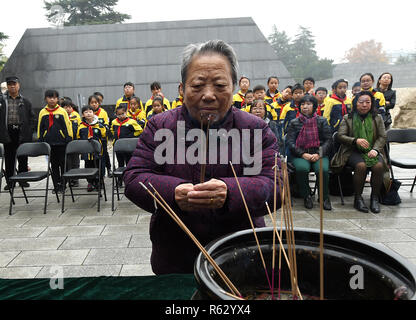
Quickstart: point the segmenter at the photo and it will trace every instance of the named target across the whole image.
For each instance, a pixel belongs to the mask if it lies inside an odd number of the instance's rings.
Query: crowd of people
[[[271,75],[267,81],[267,87],[259,83],[251,89],[250,78],[243,76],[238,80],[239,90],[233,96],[232,106],[263,119],[277,138],[280,153],[287,156],[294,169],[294,176],[297,193],[304,198],[304,206],[309,209],[313,208],[313,199],[309,184],[309,172],[313,171],[317,174],[319,169],[318,160],[323,157],[323,184],[324,210],[332,210],[328,188],[329,168],[340,171],[346,163],[354,168],[354,205],[357,210],[369,212],[362,198],[362,191],[367,173],[371,170],[371,183],[372,189],[370,210],[375,213],[380,211],[378,202],[383,174],[386,170],[384,150],[386,131],[391,123],[390,110],[395,107],[396,93],[392,88],[393,76],[386,71],[378,79],[374,88],[374,76],[370,73],[364,73],[351,89],[351,95],[347,95],[349,84],[347,80],[341,79],[334,82],[330,89],[322,87],[315,88],[315,80],[311,77],[305,78],[302,84],[288,85],[279,92],[279,78]],[[37,123],[37,139],[51,145],[51,163],[54,192],[62,192],[63,188],[61,176],[64,172],[65,148],[68,142],[74,139],[96,139],[101,143],[103,164],[101,173],[104,177],[106,168],[109,178],[112,174],[107,144],[122,138],[138,137],[143,131],[148,121],[154,116],[168,110],[175,109],[183,105],[183,87],[178,85],[178,97],[171,102],[164,96],[160,82],[153,82],[150,86],[151,96],[145,104],[136,94],[133,82],[126,82],[123,87],[124,95],[115,102],[114,114],[109,116],[102,106],[104,98],[101,92],[94,92],[88,99],[88,104],[80,109],[75,105],[70,97],[61,97],[56,90],[47,90],[44,95],[46,106],[40,111]],[[17,147],[22,143],[32,141],[30,129],[35,120],[30,102],[20,94],[20,80],[14,76],[6,78],[7,90],[3,95],[2,127],[0,141],[5,144],[6,170],[6,180],[14,173],[14,159]],[[129,154],[119,153],[117,157],[118,167],[125,167],[131,158]],[[80,159],[76,156],[69,156],[68,169],[80,168]],[[21,157],[18,161],[18,172],[28,171],[27,158]],[[86,155],[80,158],[85,161],[85,167],[97,166],[96,159],[91,159]],[[96,179],[88,182],[87,190],[92,191],[98,188]],[[70,181],[71,186],[78,187],[78,181]],[[362,103],[366,104],[370,103],[369,108],[362,108]],[[366,120],[366,114],[371,114],[372,120]],[[362,124],[358,133],[358,124],[360,119]],[[337,139],[333,139],[334,132],[338,132]],[[340,154],[344,156],[340,162]],[[4,189],[10,188],[8,183]],[[28,182],[22,186],[28,187]],[[122,184],[121,178],[117,183]]]
[[[393,75],[387,72],[379,76],[375,87],[375,79],[372,73],[365,73],[352,85],[350,97],[347,94],[349,83],[347,79],[340,79],[334,82],[329,90],[324,87],[315,88],[315,80],[311,77],[305,78],[302,83],[287,86],[279,93],[279,80],[277,76],[269,76],[266,86],[256,84],[251,91],[249,77],[241,77],[239,81],[240,90],[233,97],[235,107],[254,114],[267,122],[279,141],[280,153],[286,155],[294,168],[294,173],[298,194],[304,198],[304,206],[309,209],[313,208],[313,199],[309,184],[309,173],[312,169],[317,175],[319,171],[318,159],[323,158],[323,206],[325,210],[332,210],[328,188],[330,168],[338,174],[347,163],[354,171],[354,208],[363,212],[369,211],[362,197],[363,188],[367,175],[371,171],[371,183],[370,210],[374,213],[380,213],[379,201],[383,180],[388,184],[388,171],[385,151],[386,133],[392,122],[390,110],[394,108],[396,101],[396,91],[392,89]],[[321,155],[318,148],[322,148]]]
[[[273,168],[276,154],[286,155],[294,170],[294,184],[307,209],[313,208],[313,199],[309,183],[309,171],[319,172],[319,159],[323,164],[323,206],[325,210],[332,210],[329,186],[329,172],[341,172],[346,164],[353,167],[354,207],[363,212],[380,213],[379,196],[387,170],[385,150],[386,132],[391,123],[390,111],[395,105],[395,92],[392,88],[393,76],[389,73],[382,73],[374,88],[374,75],[365,72],[351,88],[351,95],[347,94],[350,83],[344,78],[334,82],[331,88],[315,87],[315,80],[309,77],[298,83],[279,89],[279,77],[269,76],[266,86],[257,83],[251,90],[250,78],[243,76],[238,80],[237,60],[233,48],[220,40],[190,45],[184,51],[177,99],[170,101],[164,96],[159,81],[150,84],[151,96],[145,103],[136,95],[132,81],[123,85],[124,95],[115,103],[114,114],[110,116],[103,108],[104,95],[99,92],[92,93],[87,104],[79,109],[69,97],[61,97],[56,89],[44,92],[45,104],[36,120],[30,101],[20,94],[20,80],[14,76],[7,77],[7,90],[0,98],[0,142],[4,144],[6,163],[6,181],[15,172],[14,161],[17,147],[22,143],[32,141],[32,128],[37,122],[37,139],[51,145],[51,163],[54,192],[63,191],[61,175],[64,171],[65,146],[73,139],[96,139],[101,143],[103,164],[101,175],[112,175],[108,144],[123,138],[141,137],[133,154],[117,154],[118,167],[126,167],[123,179],[127,198],[140,207],[152,213],[150,232],[152,243],[152,269],[157,274],[176,272],[190,272],[198,250],[160,207],[155,207],[153,200],[139,184],[151,182],[166,201],[179,215],[203,244],[227,233],[251,227],[243,216],[244,208],[240,194],[244,196],[256,227],[265,226],[263,216],[267,213],[265,203],[274,197]],[[202,166],[193,164],[158,164],[153,154],[162,141],[154,139],[157,129],[171,129],[174,133],[172,143],[178,144],[178,121],[184,121],[186,130],[201,128],[262,130],[262,164],[260,173],[254,176],[245,175],[243,165],[236,165],[236,174],[239,178],[238,186],[227,163],[207,164],[204,179],[200,181]],[[371,172],[371,196],[369,210],[362,197],[363,187],[369,172]],[[97,167],[96,160],[85,154],[81,159],[86,167]],[[22,172],[30,170],[26,159],[19,157],[17,171]],[[80,157],[70,157],[67,169],[80,167]],[[96,180],[90,180],[87,187],[88,192],[98,188]],[[228,144],[226,151],[231,159],[235,146]],[[71,181],[72,186],[77,186],[78,181]]]

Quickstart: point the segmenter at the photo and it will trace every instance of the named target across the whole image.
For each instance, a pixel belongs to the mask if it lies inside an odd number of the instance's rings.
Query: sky
[[[224,18],[245,17],[251,16],[266,38],[271,34],[273,25],[280,31],[284,31],[293,39],[297,33],[300,25],[309,28],[315,37],[316,49],[319,57],[333,59],[335,63],[341,63],[347,51],[361,42],[373,39],[382,43],[385,51],[390,52],[416,52],[416,30],[415,16],[416,2],[409,0],[372,0],[353,0],[341,1],[317,0],[313,1],[301,0],[294,1],[266,0],[212,0],[206,1],[184,0],[159,0],[155,1],[141,0],[119,0],[116,10],[133,16],[126,23]],[[43,0],[6,0],[2,5],[2,17],[0,21],[0,31],[9,36],[3,51],[9,57],[27,28],[40,28],[51,27],[45,16],[46,12],[43,8]]]

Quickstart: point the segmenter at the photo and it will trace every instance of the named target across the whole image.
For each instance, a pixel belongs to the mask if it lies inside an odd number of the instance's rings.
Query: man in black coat
[[[17,149],[20,144],[32,141],[33,127],[35,121],[36,121],[31,102],[20,94],[20,80],[15,76],[6,77],[7,87],[7,91],[4,95],[0,95],[0,143],[4,143],[5,155],[5,168],[6,182],[14,173],[14,163]],[[27,157],[18,157],[18,172],[28,172],[28,161]],[[9,186],[7,183],[5,190],[8,190]],[[22,185],[28,187],[28,182]]]

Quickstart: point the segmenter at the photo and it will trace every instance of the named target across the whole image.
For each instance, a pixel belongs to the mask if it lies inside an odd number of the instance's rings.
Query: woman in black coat
[[[386,103],[386,119],[390,119],[385,123],[386,127],[386,131],[388,129],[391,123],[391,119],[390,110],[394,108],[396,103],[396,91],[392,89],[393,83],[393,78],[392,74],[388,72],[383,72],[378,79],[377,83],[376,90],[384,94],[385,99]]]
[[[327,119],[316,114],[318,103],[316,98],[311,95],[305,95],[300,102],[300,112],[299,116],[291,121],[288,127],[287,132],[286,145],[290,153],[289,158],[296,170],[295,174],[300,193],[304,200],[304,204],[307,209],[313,208],[313,203],[308,177],[311,167],[318,178],[319,174],[319,163],[320,157],[318,148],[322,147],[323,173],[323,196],[324,202],[323,206],[325,210],[331,210],[332,208],[329,197],[328,187],[329,179],[329,161],[328,157],[331,151],[332,137],[330,128]]]

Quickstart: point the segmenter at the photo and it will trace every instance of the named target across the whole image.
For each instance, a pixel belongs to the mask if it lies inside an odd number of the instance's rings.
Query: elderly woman
[[[380,213],[379,196],[383,181],[383,177],[388,171],[384,149],[386,138],[385,128],[382,117],[378,114],[374,97],[372,93],[368,91],[362,91],[357,94],[353,100],[353,109],[351,114],[345,115],[343,120],[340,125],[337,138],[341,145],[338,151],[332,160],[331,165],[334,171],[340,171],[347,164],[354,168],[353,184],[354,190],[354,206],[358,211],[365,212],[369,211],[363,199],[362,194],[367,172],[371,171],[371,182],[370,210],[374,213]]]
[[[329,166],[328,156],[331,150],[331,144],[332,140],[331,131],[326,118],[317,115],[318,101],[313,95],[306,95],[300,101],[300,113],[299,117],[292,120],[289,125],[287,131],[286,145],[289,151],[289,160],[294,166],[296,179],[300,194],[304,199],[304,207],[308,209],[313,209],[313,202],[309,185],[309,173],[312,168],[318,178],[320,168],[319,161],[320,159],[319,148],[322,147],[323,177],[323,208],[326,210],[332,210],[328,189],[329,176],[328,172]]]
[[[265,202],[273,200],[274,186],[274,159],[278,150],[276,137],[264,121],[232,106],[233,92],[237,82],[237,64],[234,51],[228,44],[218,40],[196,45],[189,45],[184,52],[181,70],[184,104],[178,108],[156,115],[149,120],[124,174],[125,194],[130,200],[143,209],[152,213],[150,224],[150,237],[152,244],[151,264],[154,274],[179,273],[192,273],[194,261],[199,251],[192,241],[160,206],[155,206],[153,198],[145,191],[139,183],[147,185],[151,183],[194,235],[203,245],[223,235],[251,227],[229,160],[232,161],[255,227],[265,226],[263,215],[267,214]],[[208,152],[206,168],[203,161],[194,161],[192,157],[199,148],[195,147],[194,139],[199,140],[209,125],[209,135]],[[244,145],[249,145],[249,149],[258,151],[253,155],[260,160],[258,168],[249,159],[252,153],[246,154],[238,164],[237,155],[244,154]],[[165,154],[168,161],[160,161]],[[201,124],[205,130],[201,134]],[[201,176],[205,182],[201,183]]]
[[[270,120],[270,116],[267,115],[271,113],[267,111],[266,102],[265,100],[261,99],[256,99],[258,100],[254,100],[250,109],[250,113],[262,119],[268,124],[270,128],[277,138],[278,138],[279,134],[278,135],[278,130],[276,122],[272,120]]]

